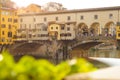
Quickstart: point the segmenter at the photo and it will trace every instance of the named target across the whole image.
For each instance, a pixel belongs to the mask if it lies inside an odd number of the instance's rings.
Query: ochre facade
[[[3,44],[1,45],[6,44],[13,44],[13,43],[17,37],[16,38],[17,34],[18,21],[18,17],[15,9],[7,7],[5,4],[6,4],[6,1],[1,1],[0,4],[1,2],[0,7],[0,44]]]

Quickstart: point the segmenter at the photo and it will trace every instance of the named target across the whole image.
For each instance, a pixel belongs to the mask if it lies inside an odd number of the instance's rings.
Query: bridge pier
[[[72,42],[70,41],[65,40],[64,42],[63,40],[64,45],[63,46],[63,60],[70,59],[71,58],[70,53],[68,47],[69,49],[69,44]]]
[[[64,41],[63,52],[63,60],[66,60],[68,55],[68,45],[66,41]]]

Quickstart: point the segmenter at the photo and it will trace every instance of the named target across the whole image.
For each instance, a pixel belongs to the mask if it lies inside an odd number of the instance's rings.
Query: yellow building
[[[50,37],[55,39],[60,40],[60,34],[61,24],[51,23],[53,24],[49,24],[48,30],[49,34]]]
[[[18,25],[18,21],[16,11],[15,9],[7,7],[6,5],[5,7],[6,2],[1,2],[0,7],[0,44],[12,44],[14,41],[16,37],[16,30]]]
[[[116,32],[116,39],[119,40],[120,40],[120,23],[117,23]]]
[[[74,27],[76,23],[75,22],[71,22],[63,23],[64,22],[59,23],[53,22],[55,23],[49,23],[48,30],[49,36],[51,39],[62,40],[73,40],[75,37],[75,32]]]

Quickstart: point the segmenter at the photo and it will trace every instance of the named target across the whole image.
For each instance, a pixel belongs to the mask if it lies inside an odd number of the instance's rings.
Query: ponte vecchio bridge
[[[90,48],[101,43],[106,43],[106,42],[115,44],[117,47],[117,43],[119,46],[120,33],[120,29],[119,27],[120,25],[116,23],[119,22],[120,22],[119,19],[120,19],[120,15],[119,10],[120,12],[120,7],[118,6],[116,7],[96,8],[92,9],[88,9],[72,10],[63,11],[53,12],[49,12],[35,13],[23,14],[19,15],[19,20],[20,24],[17,32],[17,40],[14,45],[10,45],[10,51],[18,55],[24,54],[25,53],[24,50],[31,52],[33,52],[30,54],[34,54],[36,51],[36,55],[40,53],[41,52],[46,52],[48,56],[49,55],[53,52],[53,53],[57,53],[57,51],[63,50],[63,52],[67,54],[67,53],[69,50],[80,49],[88,50]],[[41,47],[42,45],[42,49],[40,49]],[[28,49],[26,48],[27,46],[28,48]]]

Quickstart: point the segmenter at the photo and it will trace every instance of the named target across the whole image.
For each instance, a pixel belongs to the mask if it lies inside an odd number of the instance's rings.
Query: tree
[[[66,10],[66,8],[64,8],[62,4],[54,2],[50,2],[46,4],[43,6],[43,11],[55,11]]]

